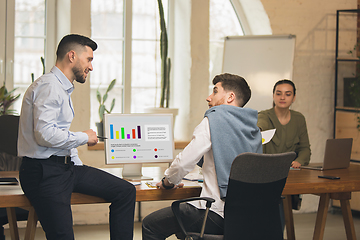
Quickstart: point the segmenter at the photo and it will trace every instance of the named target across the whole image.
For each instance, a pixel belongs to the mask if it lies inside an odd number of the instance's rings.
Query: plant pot
[[[104,136],[103,126],[103,122],[96,122],[97,131],[97,135],[100,136]],[[98,138],[100,139],[98,140],[102,142],[103,140],[102,138]]]

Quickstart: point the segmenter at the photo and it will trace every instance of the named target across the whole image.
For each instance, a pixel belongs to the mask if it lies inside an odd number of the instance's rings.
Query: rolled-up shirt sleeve
[[[211,142],[209,124],[208,118],[205,117],[199,125],[194,130],[191,142],[184,148],[184,150],[177,155],[169,168],[165,172],[165,176],[169,181],[171,183],[175,184],[179,184],[184,176],[194,169],[196,165],[203,156],[207,152],[211,149]]]

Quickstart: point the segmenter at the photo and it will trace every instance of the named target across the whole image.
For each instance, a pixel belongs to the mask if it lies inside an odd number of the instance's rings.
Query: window
[[[42,75],[43,71],[43,66],[40,59],[41,57],[48,59],[49,65],[52,65],[54,56],[54,35],[49,36],[47,29],[54,29],[55,1],[39,0],[6,0],[0,2],[0,37],[0,78],[1,84],[5,83],[8,90],[17,88],[15,94],[21,93],[20,99],[15,102],[14,109],[20,114],[22,98],[25,91],[32,81],[31,74],[33,73],[35,79]]]
[[[98,88],[103,95],[112,79],[117,79],[116,85],[109,95],[108,100],[104,103],[109,109],[112,98],[117,98],[113,112],[127,112],[126,109],[130,112],[143,112],[146,107],[153,107],[157,105],[160,100],[160,69],[159,38],[160,34],[159,17],[157,1],[142,0],[124,1],[121,0],[115,1],[92,0],[91,5],[92,27],[92,37],[98,44],[98,48],[95,53],[93,64],[94,70],[91,74],[91,128],[95,128],[95,122],[99,121],[98,110],[99,105],[97,101],[96,94]],[[163,0],[164,10],[167,11],[167,1]],[[144,101],[144,99],[150,99],[154,101]],[[126,35],[131,32],[130,36]]]
[[[21,99],[16,102],[15,108],[20,112],[21,101],[23,94],[32,82],[31,74],[33,74],[35,80],[43,74],[43,69],[41,61],[41,57],[45,58],[45,41],[46,37],[45,30],[45,0],[15,0],[15,26],[14,49],[14,88],[17,88],[17,93],[21,93]]]
[[[159,106],[160,100],[160,79],[161,75],[160,50],[160,30],[159,15],[157,1],[137,0],[133,2],[133,16],[132,33],[133,37],[132,44],[132,87],[131,91],[132,95],[131,108],[132,112],[144,112],[144,109],[150,107]],[[168,2],[163,0],[164,12],[166,17],[167,3]],[[151,101],[144,101],[144,99],[148,99]]]
[[[114,79],[118,80],[114,89],[109,94],[108,100],[105,102],[108,109],[111,101],[116,96],[115,112],[122,112],[124,85],[123,83],[124,55],[123,51],[124,47],[124,5],[123,1],[97,0],[91,0],[91,14],[92,36],[93,40],[97,42],[99,48],[95,51],[93,65],[94,70],[91,74],[90,86],[91,112],[91,116],[90,127],[94,129],[95,123],[99,121],[98,111],[99,105],[97,101],[96,94],[97,88],[103,95],[112,80]]]
[[[160,31],[157,1],[141,0],[124,1],[120,0],[91,0],[92,37],[98,44],[93,63],[94,70],[91,74],[91,128],[95,128],[95,122],[99,122],[98,109],[99,105],[96,96],[97,88],[103,94],[112,79],[117,79],[116,87],[110,92],[106,105],[109,109],[112,98],[117,98],[113,112],[144,112],[144,108],[158,106],[160,99],[160,80],[161,74],[160,70],[159,41]],[[210,72],[212,77],[221,71],[223,38],[230,35],[243,35],[239,21],[230,1],[216,0],[210,0],[210,54]],[[168,0],[163,0],[164,10],[167,17]],[[131,37],[127,36],[131,32]]]
[[[222,66],[224,38],[227,36],[244,35],[242,28],[240,24],[239,19],[230,1],[216,0],[210,0],[210,39],[210,52],[209,56],[210,60],[209,66],[210,76],[210,93],[213,87],[212,80],[214,76],[222,72]]]

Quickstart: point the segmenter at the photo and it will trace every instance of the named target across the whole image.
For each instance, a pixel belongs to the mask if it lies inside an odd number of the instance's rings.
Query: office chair
[[[261,239],[274,240],[283,240],[283,234],[280,220],[279,207],[281,196],[288,174],[291,164],[297,155],[293,152],[288,153],[272,154],[244,153],[237,156],[232,163],[224,209],[224,235],[217,235],[203,234],[206,222],[206,215],[200,233],[187,233],[181,221],[179,211],[179,203],[188,201],[186,199],[173,202],[172,209],[186,240],[195,239],[213,240],[217,239],[234,240],[242,239],[247,240],[257,240]],[[207,212],[210,207],[213,199],[191,198],[190,201],[197,199],[202,199],[207,201]]]
[[[19,157],[17,157],[17,142],[18,134],[19,116],[9,115],[2,115],[0,118],[0,131],[1,135],[0,142],[0,171],[18,171],[20,167],[22,159]],[[0,208],[0,240],[5,239],[4,234],[4,230],[3,225],[8,224],[8,219],[6,211],[6,208]],[[15,208],[16,215],[17,221],[22,221],[27,220],[28,216],[28,211],[24,209],[20,208]]]

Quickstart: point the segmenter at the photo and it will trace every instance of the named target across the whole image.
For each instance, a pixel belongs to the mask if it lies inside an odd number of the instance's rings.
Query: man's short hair
[[[97,49],[97,45],[94,41],[89,38],[88,37],[76,34],[70,34],[65,36],[64,36],[59,43],[58,46],[56,53],[57,57],[57,60],[62,60],[67,53],[72,50],[75,50],[76,48],[88,46],[89,47],[94,51]]]
[[[222,87],[226,91],[232,91],[235,93],[237,104],[239,107],[243,107],[249,100],[251,96],[251,91],[249,86],[244,78],[237,75],[232,74],[228,73],[224,73],[222,74],[216,75],[213,80],[214,85],[220,82]]]

